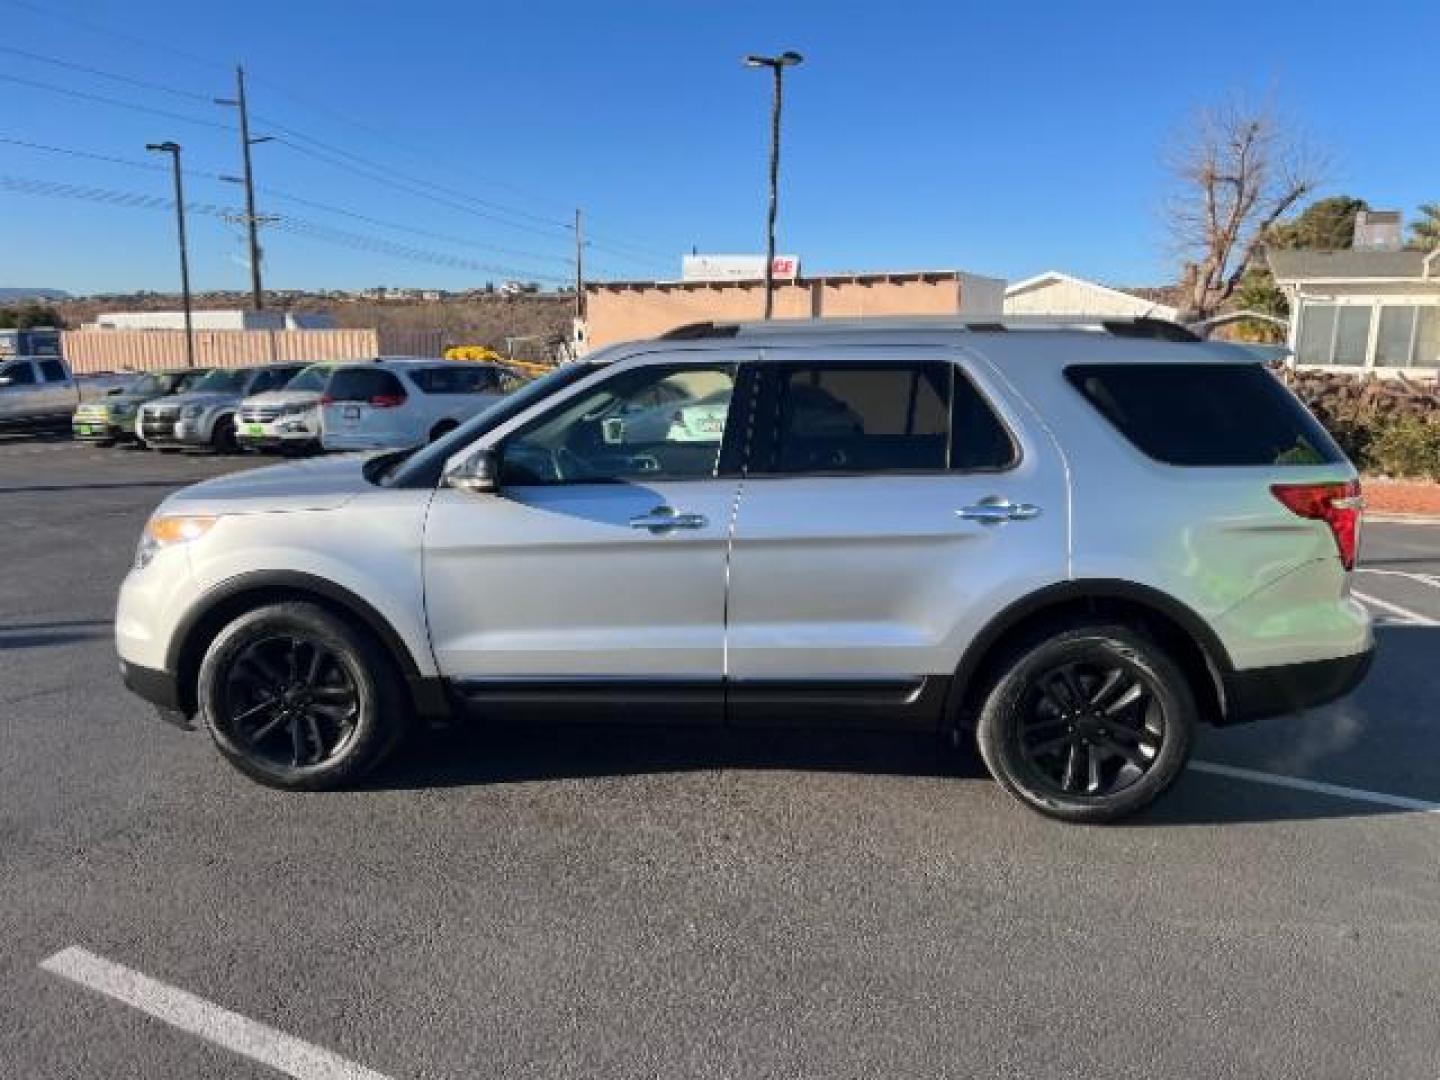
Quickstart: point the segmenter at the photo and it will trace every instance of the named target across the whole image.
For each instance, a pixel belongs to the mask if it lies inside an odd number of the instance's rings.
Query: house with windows
[[[1291,313],[1289,343],[1298,366],[1321,366],[1392,373],[1396,371],[1434,376],[1440,373],[1440,253],[1398,249],[1398,231],[1393,244],[1334,251],[1269,251],[1268,258],[1274,279],[1287,296]]]

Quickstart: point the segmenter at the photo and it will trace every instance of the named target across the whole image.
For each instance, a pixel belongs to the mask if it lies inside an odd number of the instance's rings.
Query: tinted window
[[[392,372],[381,368],[338,368],[332,376],[326,391],[327,396],[336,401],[366,401],[378,397],[403,398],[407,395],[402,384]]]
[[[252,369],[226,369],[218,368],[210,371],[195,382],[191,389],[197,392],[214,392],[237,393],[241,392],[250,376]]]
[[[266,368],[257,372],[247,392],[252,395],[282,388],[301,370],[293,367]]]
[[[1189,466],[1237,466],[1322,464],[1343,461],[1343,455],[1313,416],[1264,368],[1255,364],[1135,364],[1068,367],[1066,377],[1122,433],[1145,454],[1167,464]]]
[[[714,367],[653,365],[623,371],[586,392],[578,394],[505,441],[502,451],[502,484],[523,485],[711,478],[716,475],[736,371],[728,365]]]
[[[64,367],[58,360],[47,360],[40,363],[43,379],[49,382],[58,382],[65,381],[67,377]]]
[[[776,473],[925,471],[1003,467],[1015,457],[1012,442],[988,405],[955,366],[943,362],[868,366],[853,364],[786,366],[770,374],[774,391],[772,432],[756,439],[752,471]]]
[[[34,384],[36,380],[31,364],[27,362],[20,362],[0,369],[0,377],[8,379],[8,385],[12,386],[29,385]]]
[[[495,369],[477,365],[467,365],[457,362],[448,366],[418,369],[410,372],[411,380],[424,392],[430,394],[465,394],[498,391],[498,375]]]

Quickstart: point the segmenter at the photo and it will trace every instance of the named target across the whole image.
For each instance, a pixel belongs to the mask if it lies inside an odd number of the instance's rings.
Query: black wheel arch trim
[[[303,572],[290,570],[265,570],[248,572],[226,579],[206,592],[181,619],[167,649],[166,669],[178,677],[187,650],[198,627],[223,604],[245,593],[275,591],[312,594],[345,610],[360,620],[372,633],[398,664],[417,712],[423,716],[449,715],[448,698],[441,689],[441,679],[422,675],[413,654],[385,616],[369,603],[348,589],[327,579]]]
[[[1116,600],[1151,609],[1175,624],[1193,640],[1205,659],[1223,716],[1226,709],[1226,685],[1235,668],[1227,650],[1215,632],[1199,614],[1182,602],[1157,589],[1122,579],[1075,579],[1046,586],[1012,603],[993,618],[968,646],[960,661],[953,684],[954,696],[947,711],[953,721],[963,719],[958,714],[967,689],[994,647],[1004,635],[1026,619],[1049,608],[1078,602]]]

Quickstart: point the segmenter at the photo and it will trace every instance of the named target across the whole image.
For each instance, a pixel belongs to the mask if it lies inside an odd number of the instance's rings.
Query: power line
[[[1,80],[81,100],[163,117],[181,122],[229,132],[235,130],[228,125],[202,118],[116,99],[0,72]]]
[[[372,170],[481,206],[491,211],[568,232],[574,227],[568,222],[474,196],[466,192],[408,174],[339,147],[259,114],[253,118],[291,138],[277,140],[321,159],[313,148],[364,166]],[[60,58],[0,44],[0,51],[24,58],[132,86],[210,105],[213,100],[210,96]],[[201,118],[180,114],[5,74],[8,81],[73,97],[225,130],[229,127]],[[669,254],[641,244],[605,236],[593,236],[589,245],[633,262],[648,264],[654,259],[669,259]],[[62,18],[133,41],[153,45],[209,66],[219,66],[218,61],[203,60],[191,54],[113,29],[106,30],[89,21],[52,12],[22,0],[2,1],[37,13]],[[268,79],[253,80],[274,87],[294,99],[305,100]],[[344,113],[323,106],[323,110],[348,120]],[[496,216],[495,222],[519,227]],[[515,185],[501,185],[522,193]],[[356,125],[375,131],[369,125]]]
[[[180,89],[138,78],[107,71],[75,62],[1,44],[0,51],[25,58],[29,60],[95,76],[136,87],[208,104],[213,103],[210,95]]]
[[[515,258],[568,266],[571,261],[565,257],[504,247],[402,224],[293,194],[267,185],[257,185],[257,189],[275,198],[381,227],[405,232],[458,246],[490,251]],[[0,135],[0,143],[40,151],[149,171],[169,172],[169,167],[145,160],[131,159]],[[230,178],[221,173],[185,167],[184,175],[229,183]]]
[[[444,253],[399,244],[380,238],[338,230],[302,219],[285,218],[271,226],[281,231],[323,242],[389,255],[393,257],[476,272],[554,283],[568,283],[566,276],[533,272],[497,264],[483,263]],[[174,211],[173,200],[151,195],[4,174],[0,174],[0,189],[22,194],[74,199],[127,208]],[[238,213],[236,209],[209,203],[187,203],[185,212],[233,221]]]

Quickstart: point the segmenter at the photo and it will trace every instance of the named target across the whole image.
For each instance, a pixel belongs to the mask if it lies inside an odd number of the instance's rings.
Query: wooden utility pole
[[[243,66],[237,65],[237,97],[243,158],[243,175],[245,191],[252,298],[253,308],[258,311],[263,308],[263,293],[261,271],[261,251],[258,239],[258,221],[256,212],[247,101]]]
[[[579,320],[585,318],[585,308],[583,259],[582,210],[576,207],[574,219],[575,247],[575,318]]]

